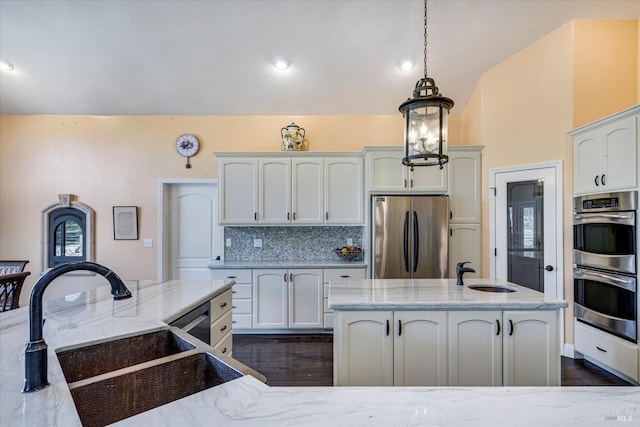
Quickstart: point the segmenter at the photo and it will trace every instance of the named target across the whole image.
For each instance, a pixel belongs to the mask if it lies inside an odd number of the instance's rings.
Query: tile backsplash
[[[352,239],[355,246],[362,247],[363,226],[336,226],[298,227],[284,226],[282,227],[224,227],[224,234],[225,242],[230,238],[231,246],[225,246],[225,261],[249,261],[262,260],[285,261],[295,260],[304,261],[338,261],[339,259],[333,250],[347,244],[347,239]],[[262,247],[254,247],[254,239],[262,239]]]

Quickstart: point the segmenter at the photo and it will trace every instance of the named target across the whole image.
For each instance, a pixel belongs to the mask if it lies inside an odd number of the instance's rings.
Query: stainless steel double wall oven
[[[574,197],[574,281],[575,317],[580,321],[635,343],[638,338],[638,311],[636,233],[637,199],[637,191],[607,193]]]

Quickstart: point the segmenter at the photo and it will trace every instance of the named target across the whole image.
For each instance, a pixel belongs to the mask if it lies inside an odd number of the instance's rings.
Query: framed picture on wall
[[[138,225],[137,206],[113,206],[114,240],[138,240]]]

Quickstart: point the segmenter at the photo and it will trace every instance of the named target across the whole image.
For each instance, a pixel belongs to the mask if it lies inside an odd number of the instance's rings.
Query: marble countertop
[[[464,286],[456,286],[456,279],[375,279],[341,280],[332,282],[329,290],[328,303],[329,307],[335,310],[418,310],[422,309],[439,310],[499,310],[508,309],[531,310],[550,310],[568,307],[567,301],[554,297],[546,296],[539,292],[506,281],[477,278],[464,279]],[[489,284],[507,286],[516,289],[516,292],[497,293],[474,290],[467,286],[476,284]]]
[[[429,387],[270,387],[250,376],[240,378],[121,421],[116,425],[129,426],[206,426],[273,426],[294,425],[317,426],[412,426],[416,425],[495,426],[529,425],[544,426],[570,425],[599,426],[609,420],[631,421],[625,425],[640,425],[640,387],[568,387],[564,388],[502,387],[435,388]],[[176,316],[176,312],[193,308],[230,286],[219,281],[179,281],[160,283],[128,281],[128,285],[134,294],[133,299],[113,302],[107,286],[45,303],[44,335],[49,347],[49,387],[39,392],[23,395],[23,347],[28,338],[27,307],[0,314],[0,426],[81,426],[55,354],[58,348],[166,327],[164,322]]]
[[[292,268],[301,269],[306,268],[310,269],[325,268],[366,268],[367,264],[363,261],[354,261],[350,262],[344,261],[292,261],[270,260],[254,260],[252,261],[215,261],[208,266],[209,269],[225,269],[276,268]]]

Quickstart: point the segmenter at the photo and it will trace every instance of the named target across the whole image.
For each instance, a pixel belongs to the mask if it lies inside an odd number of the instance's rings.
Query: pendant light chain
[[[428,74],[427,71],[427,0],[425,0],[424,3],[424,78],[426,79]]]

